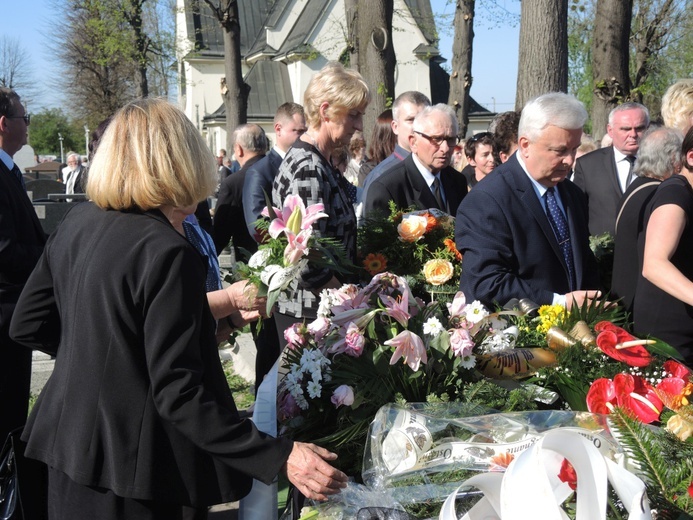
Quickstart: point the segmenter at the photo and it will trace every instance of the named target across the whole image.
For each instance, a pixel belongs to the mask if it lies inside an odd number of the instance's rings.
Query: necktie
[[[17,178],[24,191],[26,191],[26,186],[21,172],[17,165],[15,164],[11,171],[13,175]]]
[[[633,175],[634,163],[636,159],[636,157],[631,155],[629,155],[624,158],[629,162],[629,168],[628,175],[627,177],[625,186],[623,191],[626,192],[625,191],[633,180]]]
[[[441,191],[440,180],[437,174],[434,178],[432,188],[433,186],[433,194],[436,200],[439,209],[446,212],[446,206],[443,200]]]
[[[570,291],[576,290],[576,281],[571,240],[567,222],[561,210],[558,205],[553,188],[549,188],[544,195],[547,211],[547,216],[559,244],[561,250],[568,270]]]

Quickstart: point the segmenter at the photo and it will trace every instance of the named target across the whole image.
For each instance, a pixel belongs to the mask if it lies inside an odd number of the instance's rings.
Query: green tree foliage
[[[591,57],[592,25],[594,13],[594,0],[571,0],[569,5],[568,24],[568,92],[584,103],[589,114],[591,112],[592,96],[592,62]],[[586,131],[590,131],[589,126]]]
[[[63,148],[65,153],[71,150],[84,154],[85,141],[83,127],[71,120],[62,110],[57,108],[51,108],[32,114],[29,130],[29,144],[33,147],[36,154],[41,155],[55,155],[60,156],[60,146],[59,135],[63,136]]]

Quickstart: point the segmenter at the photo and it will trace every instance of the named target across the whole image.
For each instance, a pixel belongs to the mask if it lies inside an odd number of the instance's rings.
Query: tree
[[[30,57],[26,50],[22,47],[18,39],[3,35],[0,39],[0,87],[10,88],[18,92],[25,104],[31,102],[36,89],[33,84],[31,73]]]
[[[33,147],[36,154],[41,155],[60,155],[60,145],[59,136],[62,135],[63,139],[63,147],[65,151],[72,150],[82,153],[83,148],[85,144],[81,127],[69,120],[67,116],[61,109],[53,108],[45,109],[32,115],[31,125],[29,128],[29,144]]]
[[[475,6],[475,0],[457,0],[454,21],[455,32],[452,51],[453,55],[450,82],[450,90],[448,102],[455,110],[459,124],[458,136],[463,139],[466,135],[469,118],[469,109],[470,91],[472,83],[472,64]]]
[[[370,136],[370,130],[373,126],[378,115],[390,105],[394,97],[395,85],[394,74],[396,61],[394,48],[392,40],[392,25],[394,9],[394,0],[353,0],[346,3],[349,38],[350,62],[361,74],[366,82],[371,88],[371,101],[367,107],[364,119],[364,133]]]
[[[544,93],[554,91],[567,92],[568,80],[568,48],[567,25],[568,0],[533,0],[521,2],[521,14],[519,48],[519,62],[516,97],[516,109],[520,110],[529,99]]]
[[[629,62],[629,40],[633,0],[598,0],[595,15],[592,50],[593,93],[592,110],[592,134],[598,140],[605,134],[609,111],[628,98],[630,91]]]
[[[243,81],[241,61],[241,48],[238,0],[204,0],[211,10],[223,29],[224,51],[224,62],[225,76],[221,82],[221,93],[225,109],[226,119],[226,150],[233,150],[233,133],[236,127],[247,122],[248,99],[250,87]]]

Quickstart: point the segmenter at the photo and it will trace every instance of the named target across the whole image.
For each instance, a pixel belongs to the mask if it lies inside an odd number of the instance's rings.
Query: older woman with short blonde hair
[[[356,219],[353,206],[356,200],[356,187],[350,184],[333,165],[333,152],[343,146],[348,146],[352,135],[357,131],[362,131],[363,115],[370,98],[368,87],[358,72],[344,68],[341,64],[332,62],[327,65],[312,78],[304,94],[304,109],[308,128],[286,154],[274,182],[272,196],[274,205],[281,208],[287,195],[299,195],[306,205],[322,203],[328,216],[313,223],[315,232],[321,236],[335,238],[342,244],[349,259],[356,261]],[[320,289],[330,286],[335,287],[346,281],[327,268],[317,269],[309,267],[301,276],[300,286],[290,298],[279,298],[279,312],[275,314],[281,342],[285,346],[283,331],[294,322],[316,318]]]
[[[316,446],[267,437],[248,420],[240,419],[221,366],[215,338],[215,322],[205,294],[206,261],[184,236],[181,222],[216,187],[213,156],[190,121],[176,107],[160,99],[133,102],[116,113],[97,150],[86,189],[93,201],[73,206],[50,239],[18,302],[9,333],[19,344],[57,354],[54,371],[33,409],[22,437],[27,442],[26,455],[48,465],[48,518],[86,518],[137,520],[181,519],[187,506],[206,512],[206,506],[238,500],[249,492],[254,478],[269,484],[281,469],[306,496],[321,499],[345,486],[346,476],[326,463],[335,456]]]
[[[680,130],[684,135],[693,125],[693,79],[682,79],[670,86],[666,91],[662,99],[661,115],[666,126]]]

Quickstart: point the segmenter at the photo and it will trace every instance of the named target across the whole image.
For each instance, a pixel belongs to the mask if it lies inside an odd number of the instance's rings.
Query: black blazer
[[[201,506],[236,500],[249,492],[252,477],[269,484],[287,459],[293,444],[288,440],[271,438],[259,432],[249,420],[240,420],[221,365],[214,336],[215,324],[208,306],[204,287],[206,262],[158,210],[143,212],[104,211],[87,202],[73,207],[46,246],[46,250],[20,297],[10,331],[16,341],[30,347],[57,353],[55,368],[33,410],[22,437],[28,442],[26,454],[61,471],[79,484],[108,488],[119,496]]]
[[[364,213],[367,218],[378,213],[389,216],[389,201],[393,200],[398,207],[403,209],[413,206],[418,210],[436,208],[452,215],[456,213],[458,206],[468,192],[466,179],[452,167],[448,166],[440,172],[440,177],[446,199],[447,207],[439,207],[433,194],[414,162],[412,153],[402,161],[396,164],[381,176],[373,181],[369,186],[364,203]]]
[[[477,299],[486,305],[497,303],[502,305],[512,298],[529,298],[539,304],[551,304],[554,293],[564,294],[570,291],[567,266],[545,212],[531,182],[514,154],[507,162],[501,165],[474,187],[460,205],[457,214],[455,232],[457,248],[463,255],[460,289],[469,301]],[[584,195],[567,179],[557,186],[566,212],[571,238],[578,289],[597,289],[599,284],[596,261],[590,249]]]
[[[249,169],[265,156],[261,155],[250,158],[241,169],[225,178],[221,183],[215,208],[213,223],[215,247],[218,255],[228,244],[232,238],[236,261],[241,261],[245,259],[240,250],[242,248],[247,250],[251,253],[257,252],[257,244],[249,233],[244,216],[243,200],[242,196],[245,178]]]
[[[244,180],[242,196],[242,203],[246,226],[251,237],[255,237],[256,231],[254,224],[257,220],[261,218],[261,212],[267,205],[267,197],[271,204],[273,182],[276,176],[282,161],[281,157],[273,148],[266,156],[254,164],[249,168]]]
[[[577,159],[572,181],[583,191],[587,199],[589,214],[589,230],[591,235],[598,235],[608,231],[613,237],[615,232],[614,228],[617,211],[623,194],[618,177],[613,147],[611,146],[593,151]]]

